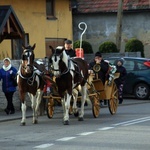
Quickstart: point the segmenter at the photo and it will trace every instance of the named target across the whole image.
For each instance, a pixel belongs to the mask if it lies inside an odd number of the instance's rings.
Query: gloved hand
[[[111,85],[113,77],[112,79],[111,75],[108,80],[108,81],[107,85]]]

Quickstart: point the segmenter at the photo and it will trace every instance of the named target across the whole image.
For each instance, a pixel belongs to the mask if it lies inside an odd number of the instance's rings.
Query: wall
[[[111,41],[115,43],[116,43],[116,30],[117,14],[113,13],[106,14],[102,13],[104,14],[88,14],[82,15],[84,14],[77,15],[73,15],[73,29],[74,41],[80,39],[80,36],[82,32],[83,31],[79,30],[78,25],[81,22],[85,22],[87,25],[87,30],[83,36],[83,40],[90,42],[94,51],[94,52],[98,51],[99,46],[105,41]],[[121,51],[119,52],[124,52],[125,46],[125,42],[126,44],[127,40],[134,37],[137,38],[143,42],[145,51],[145,55],[146,57],[150,57],[150,52],[149,54],[150,46],[150,12],[141,12],[139,13],[135,12],[133,13],[127,13],[123,15],[122,28],[122,36]]]
[[[46,0],[0,0],[0,5],[12,5],[13,8],[23,27],[26,33],[29,33],[30,38],[29,36],[30,43],[32,46],[35,42],[36,44],[36,49],[35,53],[37,58],[45,57],[45,52],[46,54],[45,47],[45,38],[65,38],[72,39],[72,14],[70,10],[69,9],[69,0],[55,0],[55,17],[58,19],[48,20],[46,18]],[[6,50],[8,51],[10,56],[11,56],[11,49],[10,40],[5,40],[4,42],[0,43],[0,54],[2,50]]]

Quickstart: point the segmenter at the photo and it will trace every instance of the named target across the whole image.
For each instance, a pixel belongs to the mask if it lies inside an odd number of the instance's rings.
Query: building
[[[8,56],[11,58],[15,59],[19,59],[21,58],[22,48],[22,44],[28,45],[28,44],[32,45],[36,42],[35,54],[36,58],[43,58],[50,55],[49,46],[50,45],[54,47],[64,44],[64,40],[73,38],[72,31],[72,13],[70,5],[70,0],[13,0],[15,1],[9,0],[1,0],[0,2],[0,6],[4,6],[8,5],[12,7],[12,10],[13,14],[15,13],[18,20],[20,22],[23,29],[25,33],[24,38],[11,39],[3,39],[3,40],[0,44],[0,52],[1,58],[0,59],[4,59],[1,57],[4,57]],[[1,24],[3,22],[0,22],[0,26]],[[0,15],[3,15],[2,12]],[[10,27],[11,29],[11,24]]]
[[[105,41],[111,41],[115,43],[116,43],[116,34],[117,20],[118,4],[118,0],[92,0],[94,1],[88,0],[73,0],[73,35],[74,41],[78,40],[80,38],[81,30],[78,29],[77,26],[80,22],[85,22],[87,25],[87,30],[83,36],[83,40],[87,41],[91,44],[94,51],[96,52],[101,44]],[[121,51],[119,52],[124,52],[125,48],[125,44],[128,40],[132,38],[136,38],[143,42],[145,55],[146,57],[150,57],[150,52],[149,54],[150,46],[150,1],[148,0],[124,0],[123,7],[122,29],[121,44]]]

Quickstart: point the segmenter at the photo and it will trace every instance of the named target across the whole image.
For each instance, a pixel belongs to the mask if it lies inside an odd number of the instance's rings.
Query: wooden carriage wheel
[[[100,103],[97,97],[96,96],[92,96],[94,97],[91,97],[92,101],[92,109],[93,115],[96,119],[99,115],[100,111]]]
[[[54,99],[51,97],[50,97],[47,103],[47,109],[46,107],[47,113],[48,118],[52,118],[54,113]]]
[[[111,94],[110,99],[108,101],[109,110],[112,115],[116,113],[117,112],[118,102],[118,91],[117,87],[115,83],[113,83]]]

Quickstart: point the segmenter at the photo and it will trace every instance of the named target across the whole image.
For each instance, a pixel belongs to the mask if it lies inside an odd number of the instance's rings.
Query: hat
[[[122,63],[123,66],[124,60],[121,58],[117,60],[117,64],[119,61]]]
[[[72,41],[71,40],[67,40],[66,39],[65,44],[72,44]]]
[[[5,61],[9,61],[11,64],[11,62],[10,58],[4,58],[3,63]]]
[[[95,53],[95,57],[98,56],[98,57],[102,57],[101,53],[99,51]]]

